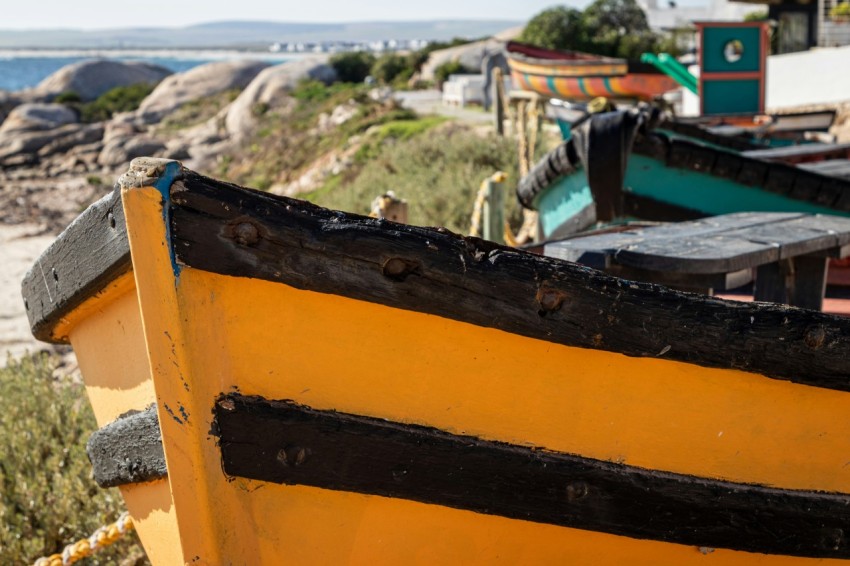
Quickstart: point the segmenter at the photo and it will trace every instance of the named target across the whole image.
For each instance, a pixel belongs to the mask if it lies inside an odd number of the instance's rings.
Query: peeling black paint
[[[87,452],[93,467],[95,481],[102,487],[110,487],[156,480],[168,476],[156,410],[156,406],[152,405],[143,411],[120,417],[115,421],[94,432],[87,444]]]
[[[726,548],[760,553],[815,557],[850,557],[845,530],[850,521],[850,495],[778,489],[649,470],[566,454],[447,433],[441,430],[330,411],[319,411],[287,401],[274,401],[231,394],[220,397],[215,407],[225,474],[280,484],[301,485],[406,499],[518,519],[707,548]]]

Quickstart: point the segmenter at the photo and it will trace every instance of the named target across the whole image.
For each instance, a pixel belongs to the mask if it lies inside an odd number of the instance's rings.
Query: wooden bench
[[[672,287],[711,294],[739,287],[755,280],[754,299],[782,303],[817,310],[822,309],[828,259],[850,256],[850,218],[796,213],[737,213],[690,221],[573,238],[545,244],[544,254],[601,269],[625,278],[664,284]]]

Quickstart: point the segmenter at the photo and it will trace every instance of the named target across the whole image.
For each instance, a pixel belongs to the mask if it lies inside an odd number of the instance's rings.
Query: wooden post
[[[370,216],[395,222],[407,224],[408,220],[408,205],[407,201],[396,197],[392,190],[379,196],[373,201]]]
[[[495,90],[494,101],[494,115],[496,132],[498,136],[504,136],[505,102],[504,84],[501,69],[497,67],[492,72]]]
[[[504,195],[505,191],[504,182],[506,178],[506,174],[502,172],[498,172],[485,181],[485,196],[482,214],[483,218],[482,227],[482,237],[487,240],[502,244],[505,244],[504,235],[505,218],[504,207]]]
[[[806,256],[799,256],[793,259],[794,265],[793,286],[789,293],[789,303],[793,306],[815,310],[822,310],[827,278],[828,262],[828,257]]]
[[[517,125],[518,141],[519,163],[520,175],[523,176],[527,175],[530,169],[530,164],[528,161],[528,141],[527,137],[528,133],[527,128],[527,100],[519,100],[517,103]]]
[[[793,267],[789,260],[779,260],[781,261],[761,265],[757,267],[754,295],[754,300],[759,301],[772,302],[782,304],[788,304],[788,296],[789,280]]]

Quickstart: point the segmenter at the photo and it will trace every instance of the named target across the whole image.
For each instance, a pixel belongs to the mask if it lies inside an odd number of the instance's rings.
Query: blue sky
[[[491,19],[526,20],[546,7],[559,4],[584,5],[590,0],[573,0],[566,2],[547,0],[363,0],[298,0],[294,1],[246,0],[212,0],[190,2],[186,0],[147,0],[140,2],[127,2],[120,0],[6,0],[0,15],[0,29],[26,29],[69,28],[92,29],[123,27],[168,27],[223,20],[259,20],[301,22],[332,22],[376,20]]]

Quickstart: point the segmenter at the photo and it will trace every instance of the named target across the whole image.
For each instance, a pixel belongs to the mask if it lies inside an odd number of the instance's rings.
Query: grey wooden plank
[[[610,274],[626,279],[660,284],[676,289],[693,291],[698,289],[705,294],[713,294],[705,291],[722,291],[737,288],[750,283],[754,280],[753,270],[749,268],[727,273],[684,273],[680,272],[647,270],[614,264],[607,270]]]
[[[799,167],[824,175],[844,179],[850,179],[850,160],[846,159],[834,159],[834,160],[806,163],[800,164]]]
[[[667,241],[652,241],[618,250],[613,256],[617,263],[643,269],[662,271],[677,271],[685,273],[723,273],[743,269],[778,260],[780,255],[780,246],[768,243],[756,242],[737,237],[727,237],[721,233],[713,235],[671,239]]]
[[[582,263],[599,268],[607,268],[613,259],[616,263],[643,270],[674,271],[685,273],[720,273],[753,267],[782,259],[839,248],[848,242],[850,235],[850,219],[825,215],[811,215],[795,213],[741,213],[694,221],[573,239],[546,245],[544,253],[550,256]]]
[[[759,213],[745,212],[705,218],[687,222],[674,223],[619,232],[580,237],[558,242],[547,243],[543,251],[545,255],[571,261],[584,262],[579,259],[586,254],[588,258],[599,256],[603,257],[611,255],[624,248],[655,240],[668,240],[711,235],[737,228],[799,218],[806,215],[799,213]]]
[[[839,240],[835,234],[814,227],[787,222],[770,225],[759,226],[727,233],[723,236],[779,247],[779,259],[791,258],[799,255],[813,253],[839,246]]]
[[[813,143],[807,144],[766,149],[753,150],[742,152],[742,155],[751,158],[766,160],[778,160],[799,157],[809,157],[816,156],[820,154],[836,154],[847,153],[850,149],[850,143],[838,144],[828,144]]]

